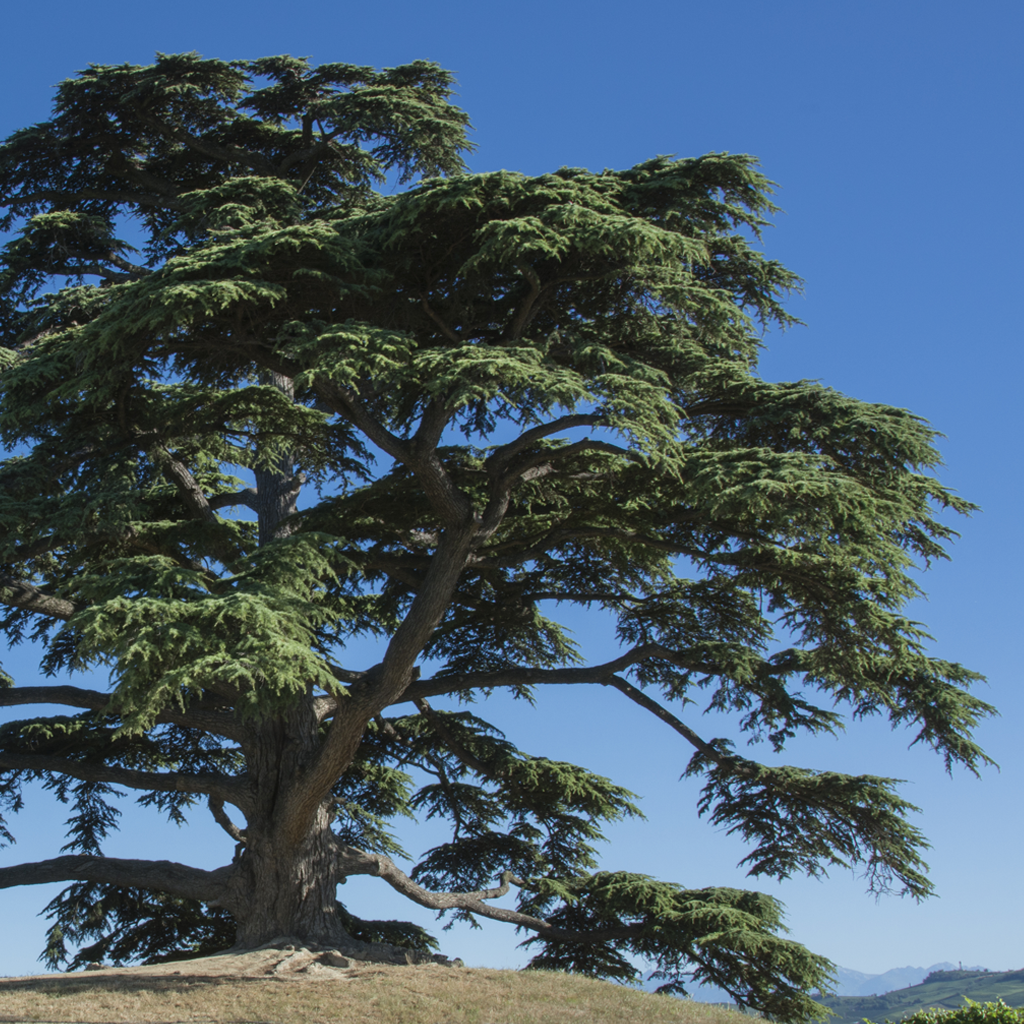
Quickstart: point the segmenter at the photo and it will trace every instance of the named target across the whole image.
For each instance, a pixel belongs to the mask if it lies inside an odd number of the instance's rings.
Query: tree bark
[[[294,472],[294,453],[288,452],[272,457],[267,456],[261,443],[257,442],[255,474],[256,487],[252,505],[258,516],[258,542],[261,547],[288,534],[289,530],[282,521],[296,511],[298,494],[304,477]],[[271,371],[266,374],[266,382],[274,386],[291,400],[295,397],[292,380],[284,375]]]
[[[345,948],[360,945],[344,929],[337,915],[336,902],[339,877],[335,856],[335,841],[329,829],[329,815],[324,807],[318,814],[305,839],[297,846],[273,830],[260,827],[260,822],[250,821],[245,828],[246,842],[229,885],[230,896],[222,901],[237,921],[236,944],[243,948],[255,948],[283,935],[300,937],[307,944],[335,948]]]
[[[229,886],[230,894],[222,901],[238,922],[237,942],[240,947],[253,948],[281,935],[297,936],[316,945],[333,946],[356,944],[341,925],[336,912],[336,891],[340,878],[335,852],[336,842],[330,828],[330,797],[322,800],[301,836],[285,826],[283,812],[305,780],[306,769],[319,747],[319,722],[312,693],[299,701],[287,713],[247,725],[243,744],[251,781],[253,800],[244,829],[245,838]]]

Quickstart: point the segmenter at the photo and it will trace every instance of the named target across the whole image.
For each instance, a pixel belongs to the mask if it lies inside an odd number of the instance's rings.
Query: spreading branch
[[[255,488],[246,488],[236,492],[214,496],[208,499],[207,503],[209,508],[215,511],[225,507],[243,505],[254,511],[258,511],[258,496]]]
[[[696,667],[659,644],[646,644],[602,665],[589,667],[542,670],[532,669],[515,669],[492,673],[477,673],[454,676],[444,676],[411,684],[396,703],[412,701],[423,714],[431,713],[425,698],[472,689],[487,689],[505,686],[520,688],[541,685],[560,684],[564,685],[597,684],[611,686],[654,715],[681,735],[697,750],[715,762],[721,761],[722,755],[675,715],[617,674],[647,657],[659,657],[689,669]]]
[[[536,917],[508,909],[489,905],[485,901],[500,898],[508,893],[511,885],[526,886],[526,882],[509,871],[502,873],[500,885],[490,889],[471,892],[432,892],[419,885],[397,867],[391,859],[384,855],[363,851],[340,842],[336,844],[338,866],[344,875],[365,874],[381,878],[397,891],[417,904],[433,910],[462,910],[531,930],[546,938],[590,943],[625,939],[640,934],[643,925],[631,925],[615,928],[581,931],[560,928]]]
[[[0,707],[21,705],[56,704],[102,712],[110,706],[111,695],[72,686],[30,686],[0,690]],[[190,705],[184,713],[167,708],[154,719],[155,724],[171,724],[186,728],[193,728],[216,734],[240,743],[243,736],[243,731],[229,712],[212,710],[204,707],[201,701]]]
[[[0,868],[0,888],[71,881],[81,881],[144,889],[209,902],[224,896],[232,869],[229,865],[210,871],[168,861],[151,861],[84,855],[68,855],[48,860]]]
[[[195,519],[222,531],[223,524],[195,478],[184,463],[161,446],[153,450],[154,459],[160,464],[165,475],[176,487],[183,502]],[[216,541],[211,550],[212,555],[224,562],[230,562],[236,554],[225,535]]]
[[[98,761],[84,760],[77,761],[48,755],[0,753],[0,770],[55,773],[86,781],[108,783],[146,791],[182,792],[217,796],[237,806],[245,813],[251,806],[251,799],[244,780],[217,773],[192,774],[184,773],[154,773],[110,766]]]
[[[50,595],[45,593],[26,581],[17,579],[7,575],[0,575],[0,603],[11,607],[22,608],[32,612],[53,618],[68,620],[85,605]]]

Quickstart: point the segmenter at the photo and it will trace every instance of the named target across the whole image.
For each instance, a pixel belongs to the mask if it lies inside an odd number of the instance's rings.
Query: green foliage
[[[1024,1008],[1014,1008],[1006,1005],[1001,998],[997,1002],[980,1003],[965,998],[966,1005],[960,1009],[952,1010],[938,1009],[918,1011],[902,1019],[910,1024],[1020,1024],[1024,1019]]]
[[[40,958],[52,970],[76,971],[95,961],[122,967],[130,962],[149,964],[170,962],[220,953],[234,944],[235,922],[224,910],[207,908],[197,901],[138,889],[90,883],[75,883],[43,908],[48,918],[58,920],[47,930],[47,945]],[[69,961],[66,945],[68,941],[81,946]],[[98,940],[84,945],[90,937]]]
[[[814,382],[770,383],[756,375],[761,330],[795,324],[782,302],[801,282],[757,247],[773,210],[771,183],[745,154],[655,159],[622,171],[464,174],[466,115],[449,104],[451,75],[424,61],[384,71],[284,57],[228,62],[161,54],[152,66],[93,66],[59,86],[54,117],[0,144],[0,230],[11,232],[0,265],[0,597],[7,640],[42,642],[45,674],[108,670],[112,691],[101,709],[10,723],[0,730],[0,807],[19,811],[23,778],[42,778],[73,811],[70,848],[94,855],[117,818],[110,781],[121,769],[235,776],[255,771],[250,755],[187,717],[199,707],[253,730],[331,697],[339,702],[312,741],[362,715],[361,743],[330,789],[335,835],[362,850],[405,857],[391,824],[405,815],[451,820],[453,838],[420,856],[410,875],[427,889],[479,891],[509,870],[520,879],[518,912],[547,919],[533,963],[628,979],[633,955],[655,962],[671,989],[690,973],[783,1020],[814,1015],[807,991],[828,982],[828,963],[781,936],[781,907],[763,894],[675,885],[620,871],[595,871],[603,826],[639,812],[630,793],[585,768],[520,750],[493,725],[465,711],[389,712],[411,696],[483,700],[498,687],[539,703],[547,684],[611,685],[644,704],[698,749],[687,770],[706,779],[698,811],[751,842],[750,873],[772,877],[863,867],[872,890],[928,895],[923,840],[890,779],[819,772],[738,757],[729,738],[702,739],[674,715],[690,706],[739,715],[738,733],[779,753],[798,733],[839,733],[846,719],[882,715],[971,772],[989,762],[971,732],[991,708],[967,692],[978,674],[925,652],[931,637],[902,611],[921,592],[913,575],[956,536],[943,514],[975,509],[936,480],[935,430],[907,410],[857,401]],[[54,900],[49,963],[64,961],[64,940],[99,939],[84,954],[126,959],[186,955],[223,947],[230,922],[187,899],[80,882]],[[566,607],[612,615],[625,653],[609,666],[590,666],[558,617]],[[433,938],[401,922],[357,922],[342,908],[352,933],[431,948]],[[345,646],[357,635],[380,638],[387,651],[377,666],[348,665]],[[155,789],[139,797],[183,823],[197,796]],[[384,196],[372,188],[390,174],[412,187]]]

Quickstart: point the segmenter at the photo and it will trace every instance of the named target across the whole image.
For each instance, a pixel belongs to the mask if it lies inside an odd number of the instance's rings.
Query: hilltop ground
[[[749,1024],[749,1018],[727,1008],[641,992],[605,981],[551,972],[474,969],[433,964],[396,966],[354,961],[343,967],[329,966],[326,956],[301,949],[270,949],[157,965],[0,979],[0,1024],[79,1022],[117,1024],[128,1021],[150,1024],[296,1024],[516,1024]]]

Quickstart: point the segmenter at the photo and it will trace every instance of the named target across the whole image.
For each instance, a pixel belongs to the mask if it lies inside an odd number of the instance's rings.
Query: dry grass
[[[0,1023],[5,1024],[73,1022],[80,1024],[172,1024],[279,1024],[484,1024],[750,1024],[750,1018],[726,1008],[650,994],[583,977],[546,972],[523,972],[426,966],[394,967],[367,964],[326,977],[245,977],[177,976],[111,971],[0,980]]]

